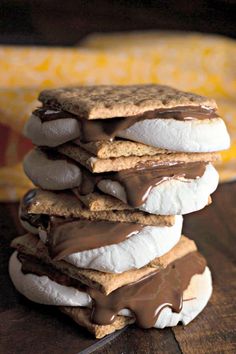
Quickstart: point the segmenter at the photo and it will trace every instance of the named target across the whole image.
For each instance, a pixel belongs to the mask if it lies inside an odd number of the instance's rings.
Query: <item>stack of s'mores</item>
[[[25,134],[37,146],[24,158],[24,171],[37,188],[28,192],[22,200],[20,208],[20,219],[28,233],[13,240],[12,245],[16,250],[10,259],[10,275],[17,289],[29,299],[38,303],[57,306],[66,314],[100,338],[133,322],[144,328],[174,326],[181,322],[186,325],[206,306],[212,291],[211,275],[204,258],[198,251],[194,242],[182,234],[182,215],[202,209],[211,202],[211,195],[218,185],[218,174],[213,165],[219,158],[217,151],[229,148],[229,137],[224,122],[218,115],[215,100],[160,85],[135,85],[131,86],[96,86],[63,88],[43,91],[38,98],[42,105],[33,112],[25,127]]]

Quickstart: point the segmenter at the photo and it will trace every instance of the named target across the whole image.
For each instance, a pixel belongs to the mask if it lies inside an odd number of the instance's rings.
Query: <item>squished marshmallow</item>
[[[89,295],[74,288],[61,285],[51,280],[46,276],[38,276],[34,274],[24,274],[21,270],[21,263],[17,257],[17,252],[14,252],[10,259],[9,264],[9,273],[12,280],[17,290],[26,297],[32,301],[42,304],[50,305],[63,306],[89,306],[91,302],[91,299]]]
[[[211,193],[213,193],[217,187],[219,180],[219,176],[212,164],[208,164],[204,173],[203,176],[196,179],[188,180],[180,179],[166,180],[151,189],[145,202],[139,209],[149,213],[160,215],[182,215],[202,209],[208,204],[208,199]],[[127,202],[125,189],[119,182],[110,180],[103,180],[98,183],[98,188],[105,193],[109,194],[121,200],[126,203]]]
[[[230,139],[224,121],[220,118],[212,118],[214,119],[194,120],[186,120],[182,121],[174,119],[147,119],[136,123],[118,134],[119,137],[135,141],[152,146],[174,151],[191,152],[210,152],[228,149],[230,145]]]
[[[11,257],[9,265],[9,272],[13,283],[19,292],[32,301],[44,304],[60,306],[76,306],[91,307],[92,300],[89,295],[72,287],[62,286],[51,280],[46,276],[39,276],[32,274],[23,274],[21,270],[21,264],[17,258],[17,251]],[[207,266],[204,272],[193,276],[188,287],[183,294],[183,307],[179,314],[174,312],[169,308],[164,306],[169,304],[163,304],[161,312],[155,324],[154,328],[162,328],[175,326],[181,321],[185,326],[194,319],[203,309],[206,305],[212,293],[212,283],[210,270]],[[128,316],[132,316],[131,310],[124,309],[119,312],[120,315]]]
[[[206,119],[202,120],[192,119],[182,121],[174,119],[146,119],[138,122],[116,135],[120,137],[156,147],[174,151],[191,152],[209,152],[223,150],[229,148],[230,140],[224,121],[220,118]],[[55,120],[42,122],[38,116],[32,115],[25,126],[24,131],[25,136],[32,140],[35,145],[42,146],[47,146],[54,147],[75,139],[80,137],[80,125],[79,120],[72,118],[63,118]]]
[[[33,144],[40,146],[45,146],[54,147],[60,145],[76,138],[80,135],[80,125],[78,120],[74,118],[70,118],[60,119],[50,121],[42,122],[40,118],[33,114],[32,114],[30,118],[26,123],[24,129],[24,135],[31,140]]]
[[[163,255],[173,248],[178,242],[181,236],[182,226],[183,220],[182,216],[176,216],[174,225],[170,227],[146,226],[139,232],[120,243],[85,251],[74,253],[64,258],[65,261],[72,264],[77,267],[84,268],[93,269],[105,272],[116,273],[121,273],[133,269],[137,269],[143,267],[155,258]],[[39,231],[39,235],[42,241],[45,242],[44,234]]]
[[[70,162],[66,159],[49,159],[46,154],[42,151],[38,149],[34,149],[29,152],[25,157],[23,163],[24,170],[29,179],[37,186],[41,187],[42,189],[57,190],[61,190],[74,188],[79,186],[81,182],[81,172],[79,167],[74,163]]]

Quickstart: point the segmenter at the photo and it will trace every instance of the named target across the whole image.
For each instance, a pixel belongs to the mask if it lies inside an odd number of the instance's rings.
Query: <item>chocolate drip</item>
[[[182,178],[189,179],[195,179],[202,176],[205,171],[206,163],[202,162],[196,162],[192,163],[187,163],[177,164],[166,166],[158,166],[157,168],[133,169],[123,170],[116,173],[114,177],[110,178],[120,182],[125,189],[127,197],[127,201],[129,205],[135,208],[141,206],[145,201],[151,189],[155,186],[165,181],[165,180]]]
[[[100,181],[110,175],[106,173],[98,174],[94,174],[92,173],[82,166],[80,166],[82,173],[81,185],[76,188],[73,189],[79,192],[78,193],[82,195],[86,195],[94,192],[99,181]]]
[[[119,288],[114,291],[107,296],[105,296],[95,289],[89,288],[88,292],[94,301],[92,316],[93,322],[99,324],[111,324],[120,310],[127,308],[131,310],[135,315],[136,321],[139,326],[143,328],[150,328],[154,326],[163,307],[169,307],[175,312],[179,313],[182,309],[183,293],[188,286],[193,275],[203,273],[206,265],[205,259],[197,252],[193,252],[171,263],[164,269],[154,272],[138,281]]]
[[[137,281],[119,288],[115,290],[107,296],[96,289],[83,285],[78,281],[63,274],[58,271],[54,271],[51,266],[42,266],[38,260],[36,262],[28,256],[24,257],[18,256],[23,264],[23,271],[26,273],[33,273],[39,275],[46,275],[53,280],[63,285],[76,287],[79,291],[85,291],[90,295],[93,300],[92,318],[91,319],[94,323],[102,325],[110,324],[114,321],[120,310],[125,309],[130,309],[133,313],[139,326],[143,328],[150,328],[154,326],[162,309],[166,307],[170,307],[175,312],[179,313],[182,309],[183,297],[183,293],[187,288],[193,276],[204,272],[206,266],[206,262],[203,256],[196,251],[189,254],[171,263],[164,269],[159,269]],[[184,299],[185,302],[190,299]]]
[[[114,244],[120,243],[130,236],[140,231],[143,227],[142,225],[133,223],[124,223],[100,221],[79,220],[59,223],[52,220],[50,224],[50,233],[48,239],[48,245],[50,254],[54,260],[59,260],[73,253],[97,248]]]
[[[177,107],[164,109],[157,109],[132,116],[122,117],[115,117],[111,119],[105,119],[87,120],[70,113],[48,107],[43,107],[34,111],[34,114],[38,116],[43,121],[47,121],[65,118],[75,118],[79,120],[81,124],[81,134],[80,139],[84,142],[88,142],[102,140],[111,140],[116,137],[119,132],[128,128],[140,121],[147,119],[171,119],[182,120],[199,119],[199,120],[219,117],[214,109],[207,109],[200,106],[196,107],[192,106],[181,106]]]
[[[81,119],[81,134],[80,139],[84,142],[88,142],[102,140],[112,140],[117,136],[119,132],[129,128],[136,123],[142,121],[146,119],[174,119],[178,120],[201,119],[208,119],[217,117],[215,111],[209,110],[204,109],[200,107],[196,108],[188,107],[177,107],[174,109],[162,109],[144,112],[143,114],[122,118],[103,119],[93,120],[94,121],[89,120]]]
[[[165,180],[182,178],[189,179],[195,179],[200,177],[204,174],[206,166],[206,162],[193,162],[191,163],[178,163],[170,165],[148,166],[141,168],[123,170],[115,173],[110,173],[95,175],[83,171],[82,183],[77,189],[81,195],[88,194],[94,192],[96,185],[103,179],[108,179],[119,182],[125,189],[127,198],[127,202],[131,207],[136,208],[142,205],[146,200],[151,189],[155,186],[165,181]]]
[[[84,168],[80,166],[82,173],[82,180],[81,184],[78,188],[74,188],[75,196],[77,193],[84,195],[94,192],[99,182],[104,179],[108,179],[119,182],[125,188],[127,199],[127,203],[134,208],[141,206],[146,200],[151,189],[155,186],[167,180],[172,179],[184,178],[187,180],[195,179],[203,176],[206,166],[206,162],[194,162],[190,163],[177,163],[172,165],[146,166],[143,168],[130,169],[124,170],[114,173],[92,174]],[[37,190],[32,190],[27,193],[23,199],[21,204],[20,217],[25,221],[29,222],[32,226],[39,227],[41,222],[46,227],[49,220],[47,215],[36,215],[28,213],[28,208],[35,196]]]

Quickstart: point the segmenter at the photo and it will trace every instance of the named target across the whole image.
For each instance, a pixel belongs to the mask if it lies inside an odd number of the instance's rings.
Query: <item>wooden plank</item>
[[[236,332],[235,328],[236,318],[236,279],[235,252],[234,241],[236,229],[235,219],[233,215],[235,211],[236,189],[236,184],[229,184],[220,187],[213,198],[213,204],[209,207],[200,212],[193,215],[186,216],[185,221],[185,230],[199,245],[202,252],[206,257],[213,274],[213,280],[214,292],[209,304],[200,316],[186,327],[175,327],[173,331],[181,349],[185,353],[236,353]]]
[[[178,344],[170,328],[159,331],[154,329],[143,330],[132,325],[127,331],[110,343],[100,350],[96,351],[96,354],[147,354],[177,354],[182,353],[179,348]]]

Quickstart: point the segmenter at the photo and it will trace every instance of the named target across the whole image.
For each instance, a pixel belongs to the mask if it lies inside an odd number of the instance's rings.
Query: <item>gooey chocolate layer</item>
[[[71,113],[49,107],[43,107],[34,111],[34,115],[38,116],[42,122],[65,118],[75,118],[79,120],[81,125],[81,132],[80,139],[84,142],[88,142],[102,140],[111,140],[115,138],[119,132],[128,128],[140,121],[147,119],[168,119],[185,120],[196,119],[200,120],[205,119],[210,119],[219,117],[214,109],[207,109],[200,106],[196,107],[190,106],[180,106],[169,109],[158,109],[131,116],[128,116],[124,118],[119,118],[115,117],[111,119],[105,119],[87,120],[79,117]]]
[[[49,215],[39,214],[33,214],[28,212],[28,209],[30,205],[33,201],[36,194],[37,189],[32,189],[25,194],[21,202],[19,213],[20,219],[23,221],[28,223],[33,227],[46,229],[47,228],[49,223],[50,217]]]
[[[55,260],[59,260],[76,252],[80,252],[86,250],[94,249],[114,244],[120,243],[132,235],[138,233],[143,227],[142,225],[133,223],[108,222],[104,221],[91,221],[87,220],[65,221],[62,222],[60,218],[51,218],[50,225],[50,230],[48,240],[48,246],[51,257]]]
[[[127,202],[131,207],[136,208],[142,205],[146,200],[151,189],[166,180],[183,178],[188,179],[195,179],[203,176],[206,168],[206,162],[194,162],[192,163],[178,163],[170,165],[148,166],[132,169],[123,170],[115,173],[110,173],[98,175],[95,176],[87,172],[83,173],[82,182],[78,188],[79,194],[85,195],[93,192],[99,181],[103,179],[108,179],[119,182],[124,187],[127,198]]]
[[[78,219],[58,217],[41,214],[32,214],[27,212],[27,209],[35,196],[37,190],[32,190],[24,196],[21,204],[20,213],[20,218],[24,221],[28,222],[31,226],[44,230],[48,235],[48,245],[51,257],[56,260],[59,260],[73,253],[88,250],[119,243],[123,241],[132,235],[138,233],[143,227],[143,225],[134,223],[126,223],[102,221],[78,220]]]
[[[206,164],[202,162],[197,163],[180,164],[176,164],[169,166],[158,166],[158,168],[133,169],[118,171],[114,177],[115,180],[121,183],[121,185],[125,188],[127,199],[128,204],[133,207],[138,207],[142,205],[145,201],[151,189],[166,180],[171,179],[177,179],[181,178],[190,179],[195,179],[200,177],[204,174],[205,170]]]
[[[91,321],[97,324],[104,325],[110,324],[114,321],[120,310],[125,309],[130,309],[133,313],[139,326],[143,328],[150,328],[154,326],[162,309],[166,307],[170,307],[175,312],[179,313],[182,309],[183,297],[183,293],[187,288],[193,276],[204,272],[206,266],[206,262],[204,258],[199,252],[195,251],[169,264],[165,269],[157,270],[137,281],[121,287],[115,290],[107,296],[95,289],[84,285],[76,280],[53,269],[51,266],[42,264],[39,260],[19,253],[19,258],[22,263],[22,271],[25,273],[31,273],[39,275],[46,275],[51,279],[63,285],[76,287],[79,291],[86,291],[91,297],[93,301]]]
[[[82,172],[82,180],[80,186],[74,189],[75,194],[86,195],[95,191],[99,182],[104,179],[108,179],[119,182],[124,187],[127,198],[127,202],[131,207],[136,208],[140,207],[146,200],[151,189],[164,181],[171,179],[178,179],[183,178],[187,180],[196,179],[202,177],[205,171],[207,163],[205,162],[193,162],[191,163],[178,163],[163,165],[140,166],[139,168],[129,169],[111,173],[93,174],[80,165],[79,167]],[[36,222],[37,218],[41,220],[41,217],[30,214],[28,214],[27,210],[35,195],[35,190],[32,190],[26,194],[21,203],[21,219],[37,227]],[[47,216],[43,216],[44,222],[45,224],[47,220]],[[47,156],[51,159],[52,152]]]

